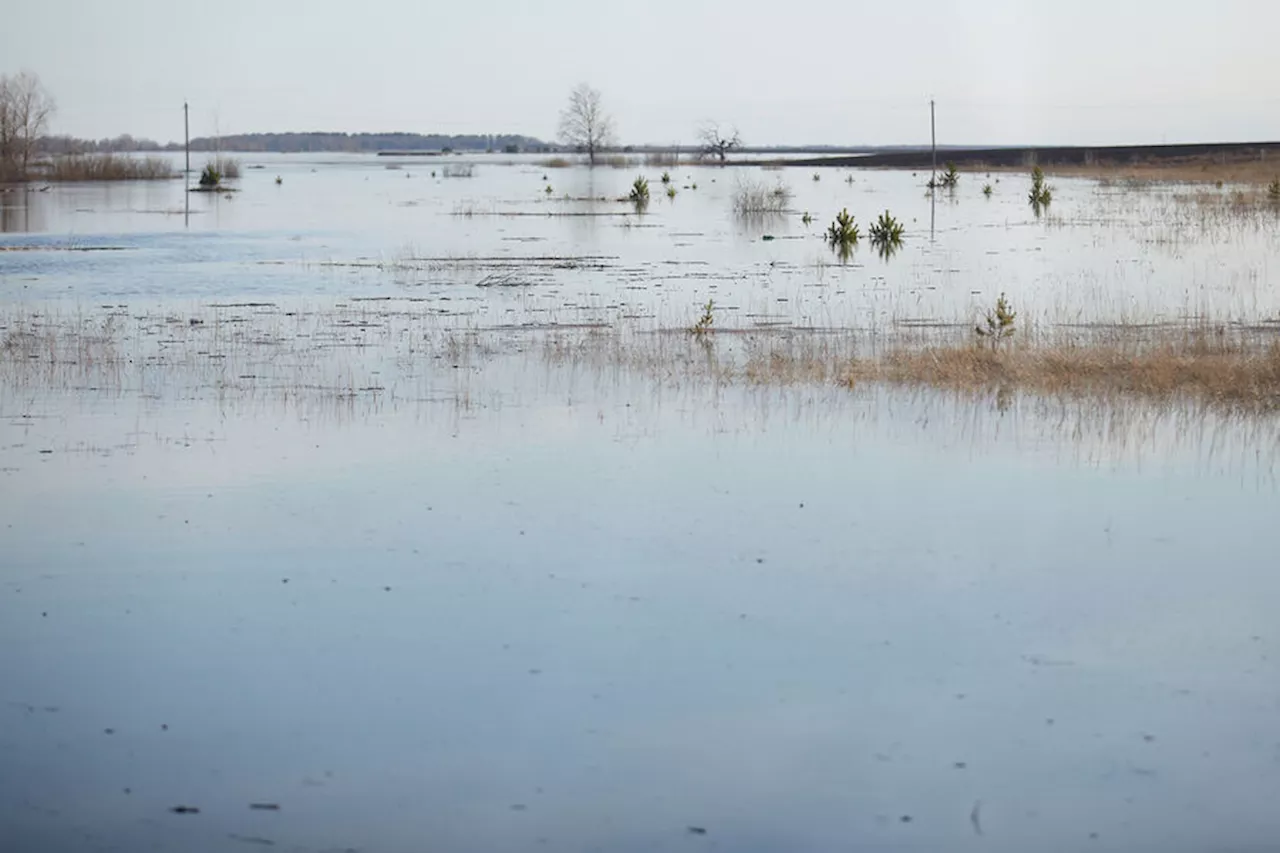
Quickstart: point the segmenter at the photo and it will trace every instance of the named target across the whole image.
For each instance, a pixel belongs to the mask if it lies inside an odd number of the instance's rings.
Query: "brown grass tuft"
[[[1210,183],[1266,185],[1280,175],[1280,165],[1274,160],[1260,160],[1256,158],[1237,160],[1186,158],[1133,163],[1100,162],[1091,164],[1062,164],[1040,163],[1042,170],[1049,176],[1094,178],[1139,183]],[[1022,166],[1003,166],[975,163],[968,166],[965,171],[973,172],[1028,173],[1030,168]]]
[[[1231,336],[1223,331],[1171,333],[1150,338],[1130,333],[1109,341],[1066,341],[994,348],[976,343],[941,344],[915,349],[895,349],[881,356],[855,359],[848,364],[840,381],[847,385],[871,382],[923,385],[956,390],[1016,389],[1053,397],[1091,397],[1136,396],[1159,401],[1189,400],[1234,410],[1268,411],[1280,409],[1280,342],[1272,332]]]
[[[109,153],[95,154],[80,154],[57,157],[48,164],[45,174],[46,180],[68,182],[89,181],[167,180],[176,176],[168,160],[162,157],[138,157]]]

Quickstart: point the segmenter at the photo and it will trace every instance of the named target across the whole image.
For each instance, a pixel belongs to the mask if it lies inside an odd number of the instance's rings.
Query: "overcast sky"
[[[738,125],[746,142],[758,144],[880,144],[928,142],[928,100],[937,98],[939,143],[1085,144],[1280,139],[1280,63],[1275,50],[1280,17],[1278,0],[966,0],[763,2],[759,0],[652,0],[623,4],[577,0],[435,0],[220,0],[214,4],[167,0],[18,0],[6,4],[0,35],[0,73],[34,70],[59,102],[53,132],[100,138],[127,132],[168,141],[182,136],[181,104],[191,101],[193,134],[309,130],[517,133],[551,139],[567,92],[580,80],[599,88],[625,142],[687,142],[706,118]]]

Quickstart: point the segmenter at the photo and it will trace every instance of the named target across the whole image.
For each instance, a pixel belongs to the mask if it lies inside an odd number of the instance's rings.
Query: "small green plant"
[[[208,189],[213,189],[218,187],[221,183],[222,175],[213,163],[209,163],[205,165],[199,179],[199,184],[201,188]]]
[[[983,187],[982,191],[984,195],[989,198],[993,195],[993,188],[990,183],[986,183]]]
[[[807,226],[812,224],[813,218],[811,214],[807,211],[805,211],[801,218],[802,223]]]
[[[553,194],[554,191],[552,186],[549,184],[547,184],[544,189],[544,193],[549,196]]]
[[[942,187],[948,189],[953,189],[957,186],[960,176],[954,163],[946,163],[946,171],[938,180],[938,184]]]
[[[709,299],[703,308],[703,313],[690,330],[693,334],[700,337],[706,335],[711,331],[714,324],[714,301]]]
[[[820,181],[820,174],[815,172],[813,176],[813,181],[817,182]]]
[[[664,171],[661,176],[661,183],[666,185],[671,183],[671,177],[669,172]]]
[[[283,183],[282,178],[281,176],[276,176],[275,181],[276,185],[280,185]]]
[[[848,248],[856,244],[860,238],[860,232],[854,218],[846,208],[836,215],[835,219],[828,229],[827,234],[827,242],[833,248]]]
[[[993,348],[998,347],[1000,343],[1012,337],[1016,333],[1015,322],[1017,315],[1008,301],[1005,294],[1001,293],[997,300],[994,310],[988,311],[985,317],[985,324],[980,324],[975,327],[975,331],[979,337],[986,339],[990,342]]]
[[[666,190],[666,194],[669,199],[674,199],[677,194],[677,189],[673,186],[668,186]]]
[[[648,181],[643,176],[639,176],[634,181],[629,194],[629,200],[638,206],[642,206],[648,203],[650,199],[650,193]]]
[[[1276,178],[1269,184],[1267,192],[1268,198],[1273,204],[1280,203],[1280,178]]]
[[[895,247],[902,242],[905,231],[905,227],[886,210],[871,225],[869,229],[869,235],[872,242],[877,245]]]
[[[697,189],[697,183],[695,182],[696,183],[692,183],[690,189],[696,191]]]
[[[1052,202],[1052,190],[1045,182],[1044,174],[1040,166],[1035,166],[1032,172],[1032,185],[1029,195],[1029,201],[1038,215],[1042,207],[1046,207]]]

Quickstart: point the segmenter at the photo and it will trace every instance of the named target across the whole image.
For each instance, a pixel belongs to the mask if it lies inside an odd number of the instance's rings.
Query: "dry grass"
[[[360,300],[315,310],[286,310],[275,305],[212,306],[172,315],[112,310],[65,316],[19,310],[0,317],[0,398],[60,390],[254,397],[275,393],[292,399],[370,394],[419,397],[452,387],[461,367],[478,377],[503,357],[539,353],[548,364],[668,385],[713,386],[900,389],[910,392],[941,391],[980,399],[995,394],[1109,406],[1191,407],[1228,415],[1275,417],[1280,411],[1280,324],[1217,326],[1168,326],[1048,327],[993,347],[976,339],[970,326],[874,329],[718,326],[705,335],[618,321],[606,312],[575,312],[562,317],[532,314],[524,325],[502,313],[489,320],[451,315],[421,300]]]
[[[1047,175],[1065,177],[1080,177],[1149,183],[1209,183],[1266,185],[1280,176],[1280,159],[1259,160],[1255,158],[1234,161],[1202,158],[1189,158],[1135,163],[1054,164],[1042,162],[1041,167]],[[1030,169],[1024,166],[991,166],[983,164],[968,164],[960,171],[970,172],[1028,173]]]
[[[644,157],[644,166],[651,168],[673,168],[678,167],[681,163],[680,154],[676,151],[647,152]]]
[[[65,182],[94,181],[167,180],[177,175],[168,160],[162,157],[134,157],[118,154],[102,153],[98,154],[81,154],[58,157],[49,162],[45,175],[47,180]]]
[[[601,153],[596,156],[596,166],[620,169],[638,167],[642,162],[641,158],[618,153],[610,154]],[[584,156],[576,161],[564,156],[556,156],[540,161],[538,165],[544,168],[570,168],[578,164],[586,164],[587,160]]]
[[[223,156],[219,156],[208,161],[208,165],[215,169],[223,179],[239,179],[241,176],[241,169],[239,161],[234,158]]]
[[[1099,340],[1087,336],[996,347],[973,341],[912,348],[894,348],[881,355],[853,359],[845,366],[840,381],[848,386],[867,382],[916,385],[962,391],[1012,389],[1048,397],[1139,397],[1156,401],[1191,401],[1229,410],[1280,411],[1280,328],[1230,332],[1224,328],[1212,331],[1194,330],[1154,332],[1138,329],[1113,331]]]
[[[775,215],[786,213],[793,197],[790,189],[780,182],[773,185],[750,179],[744,179],[739,182],[734,191],[732,201],[733,213],[739,217],[746,216]]]
[[[616,169],[629,169],[637,166],[641,164],[640,158],[628,156],[624,154],[609,154],[597,156],[597,165],[605,166]]]
[[[474,164],[455,164],[446,164],[440,168],[440,173],[443,178],[470,178],[474,176]]]

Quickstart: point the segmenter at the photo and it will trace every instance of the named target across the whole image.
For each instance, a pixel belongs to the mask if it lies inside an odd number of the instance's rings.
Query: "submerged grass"
[[[1254,159],[1230,161],[1210,161],[1199,157],[1183,160],[1161,160],[1142,163],[1040,164],[1046,174],[1061,177],[1083,177],[1114,181],[1130,181],[1136,183],[1217,183],[1265,186],[1276,177],[1277,166],[1274,159]],[[974,164],[972,170],[990,172],[1024,172],[1026,167],[983,164]]]
[[[841,382],[849,386],[867,382],[914,385],[973,392],[1003,388],[1049,397],[1137,397],[1160,401],[1189,400],[1231,410],[1274,412],[1280,409],[1280,330],[1234,331],[1177,330],[1150,334],[1135,330],[1113,331],[1098,338],[1082,335],[1035,340],[1028,343],[998,347],[961,342],[911,348],[893,348],[880,355],[853,359],[844,367]]]
[[[347,304],[317,310],[286,310],[274,305],[211,306],[179,314],[133,314],[123,309],[71,316],[15,311],[0,317],[0,398],[25,399],[40,391],[147,393],[179,397],[278,394],[292,399],[378,393],[415,396],[439,382],[450,388],[462,367],[478,377],[492,358],[538,352],[557,365],[619,371],[659,384],[704,382],[758,386],[886,387],[984,397],[994,393],[1107,405],[1193,406],[1227,415],[1280,416],[1280,322],[1249,325],[1186,325],[1042,326],[996,342],[975,336],[972,324],[900,325],[878,329],[732,326],[732,316],[713,315],[714,302],[702,306],[703,318],[668,327],[624,321],[605,312],[568,312],[565,317],[531,316],[528,323],[503,315],[500,325],[478,325],[475,319],[449,316],[421,300],[350,300]]]
[[[750,179],[744,179],[739,182],[734,191],[732,199],[732,207],[735,215],[740,216],[780,215],[788,211],[792,198],[792,192],[787,186],[780,182],[771,185],[767,183]]]

